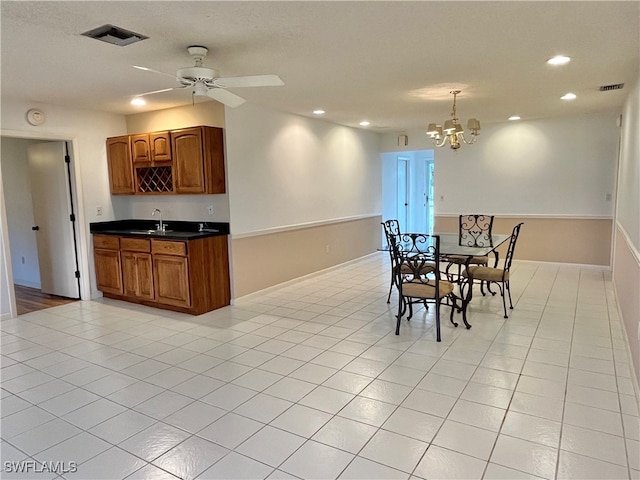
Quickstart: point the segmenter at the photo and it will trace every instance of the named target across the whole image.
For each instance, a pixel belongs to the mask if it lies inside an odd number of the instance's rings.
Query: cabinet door
[[[150,300],[154,299],[153,279],[151,255],[147,253],[138,253],[125,251],[121,253],[122,258],[123,286],[124,295],[137,298],[142,298]]]
[[[150,149],[149,138],[149,134],[138,134],[130,137],[132,159],[134,166],[140,166],[149,165],[152,159]]]
[[[202,130],[198,127],[194,128],[186,129],[171,132],[171,145],[173,157],[174,172],[174,188],[176,193],[205,193],[205,177],[202,147]]]
[[[151,148],[151,158],[153,162],[168,162],[172,160],[171,150],[171,146],[169,132],[157,132],[155,133],[149,134],[149,140]]]
[[[189,274],[188,261],[187,257],[167,255],[153,254],[153,270],[155,294],[155,300],[160,303],[183,307],[191,307],[189,283]]]
[[[95,265],[97,289],[103,292],[120,295],[123,293],[122,273],[120,252],[117,250],[94,249],[94,259]]]
[[[106,144],[111,194],[134,194],[133,168],[132,166],[130,145],[128,136],[114,137],[108,138]]]

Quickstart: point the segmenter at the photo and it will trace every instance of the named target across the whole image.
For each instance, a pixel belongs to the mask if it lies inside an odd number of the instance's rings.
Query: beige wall
[[[365,218],[335,222],[260,235],[247,236],[233,239],[231,252],[233,265],[233,297],[237,298],[277,284],[361,257],[374,252],[380,245],[381,215]]]
[[[517,223],[524,222],[519,236],[515,255],[515,259],[551,262],[609,266],[611,253],[612,219],[533,217],[501,216],[494,219],[493,233],[510,233]],[[458,216],[435,216],[435,232],[458,232]]]
[[[618,302],[629,343],[629,347],[636,372],[636,380],[640,381],[638,377],[640,362],[640,326],[638,322],[640,318],[640,255],[634,250],[629,238],[622,229],[617,228],[615,249],[614,272],[614,280]]]

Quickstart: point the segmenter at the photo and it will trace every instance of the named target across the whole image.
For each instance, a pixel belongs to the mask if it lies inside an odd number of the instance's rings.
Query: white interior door
[[[70,219],[71,211],[71,202],[65,162],[64,142],[48,142],[30,145],[27,150],[28,156],[34,217],[34,232],[36,236],[41,283],[41,290],[45,293],[72,298],[79,298],[79,285],[76,276],[76,250],[72,223]]]
[[[398,157],[397,162],[397,217],[400,227],[400,232],[405,232],[410,231],[410,227],[409,223],[410,217],[409,213],[410,205],[410,181],[409,158]]]

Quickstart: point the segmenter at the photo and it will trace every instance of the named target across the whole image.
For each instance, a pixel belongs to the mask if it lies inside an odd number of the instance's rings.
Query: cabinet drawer
[[[146,252],[151,252],[150,239],[134,238],[125,238],[120,238],[120,246],[121,250],[125,251]]]
[[[115,250],[119,250],[120,246],[119,241],[119,237],[115,236],[105,235],[101,235],[97,234],[93,236],[94,248]]]
[[[176,241],[172,241],[151,239],[152,253],[157,254],[175,255],[184,256],[188,255],[187,254],[186,242]]]

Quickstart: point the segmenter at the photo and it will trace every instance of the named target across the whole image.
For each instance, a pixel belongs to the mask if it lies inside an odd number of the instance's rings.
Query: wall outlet
[[[214,206],[212,205],[208,205],[207,208],[207,212],[209,215],[213,215],[214,213]]]
[[[103,207],[101,206],[96,206],[96,216],[101,216],[103,213]]]

